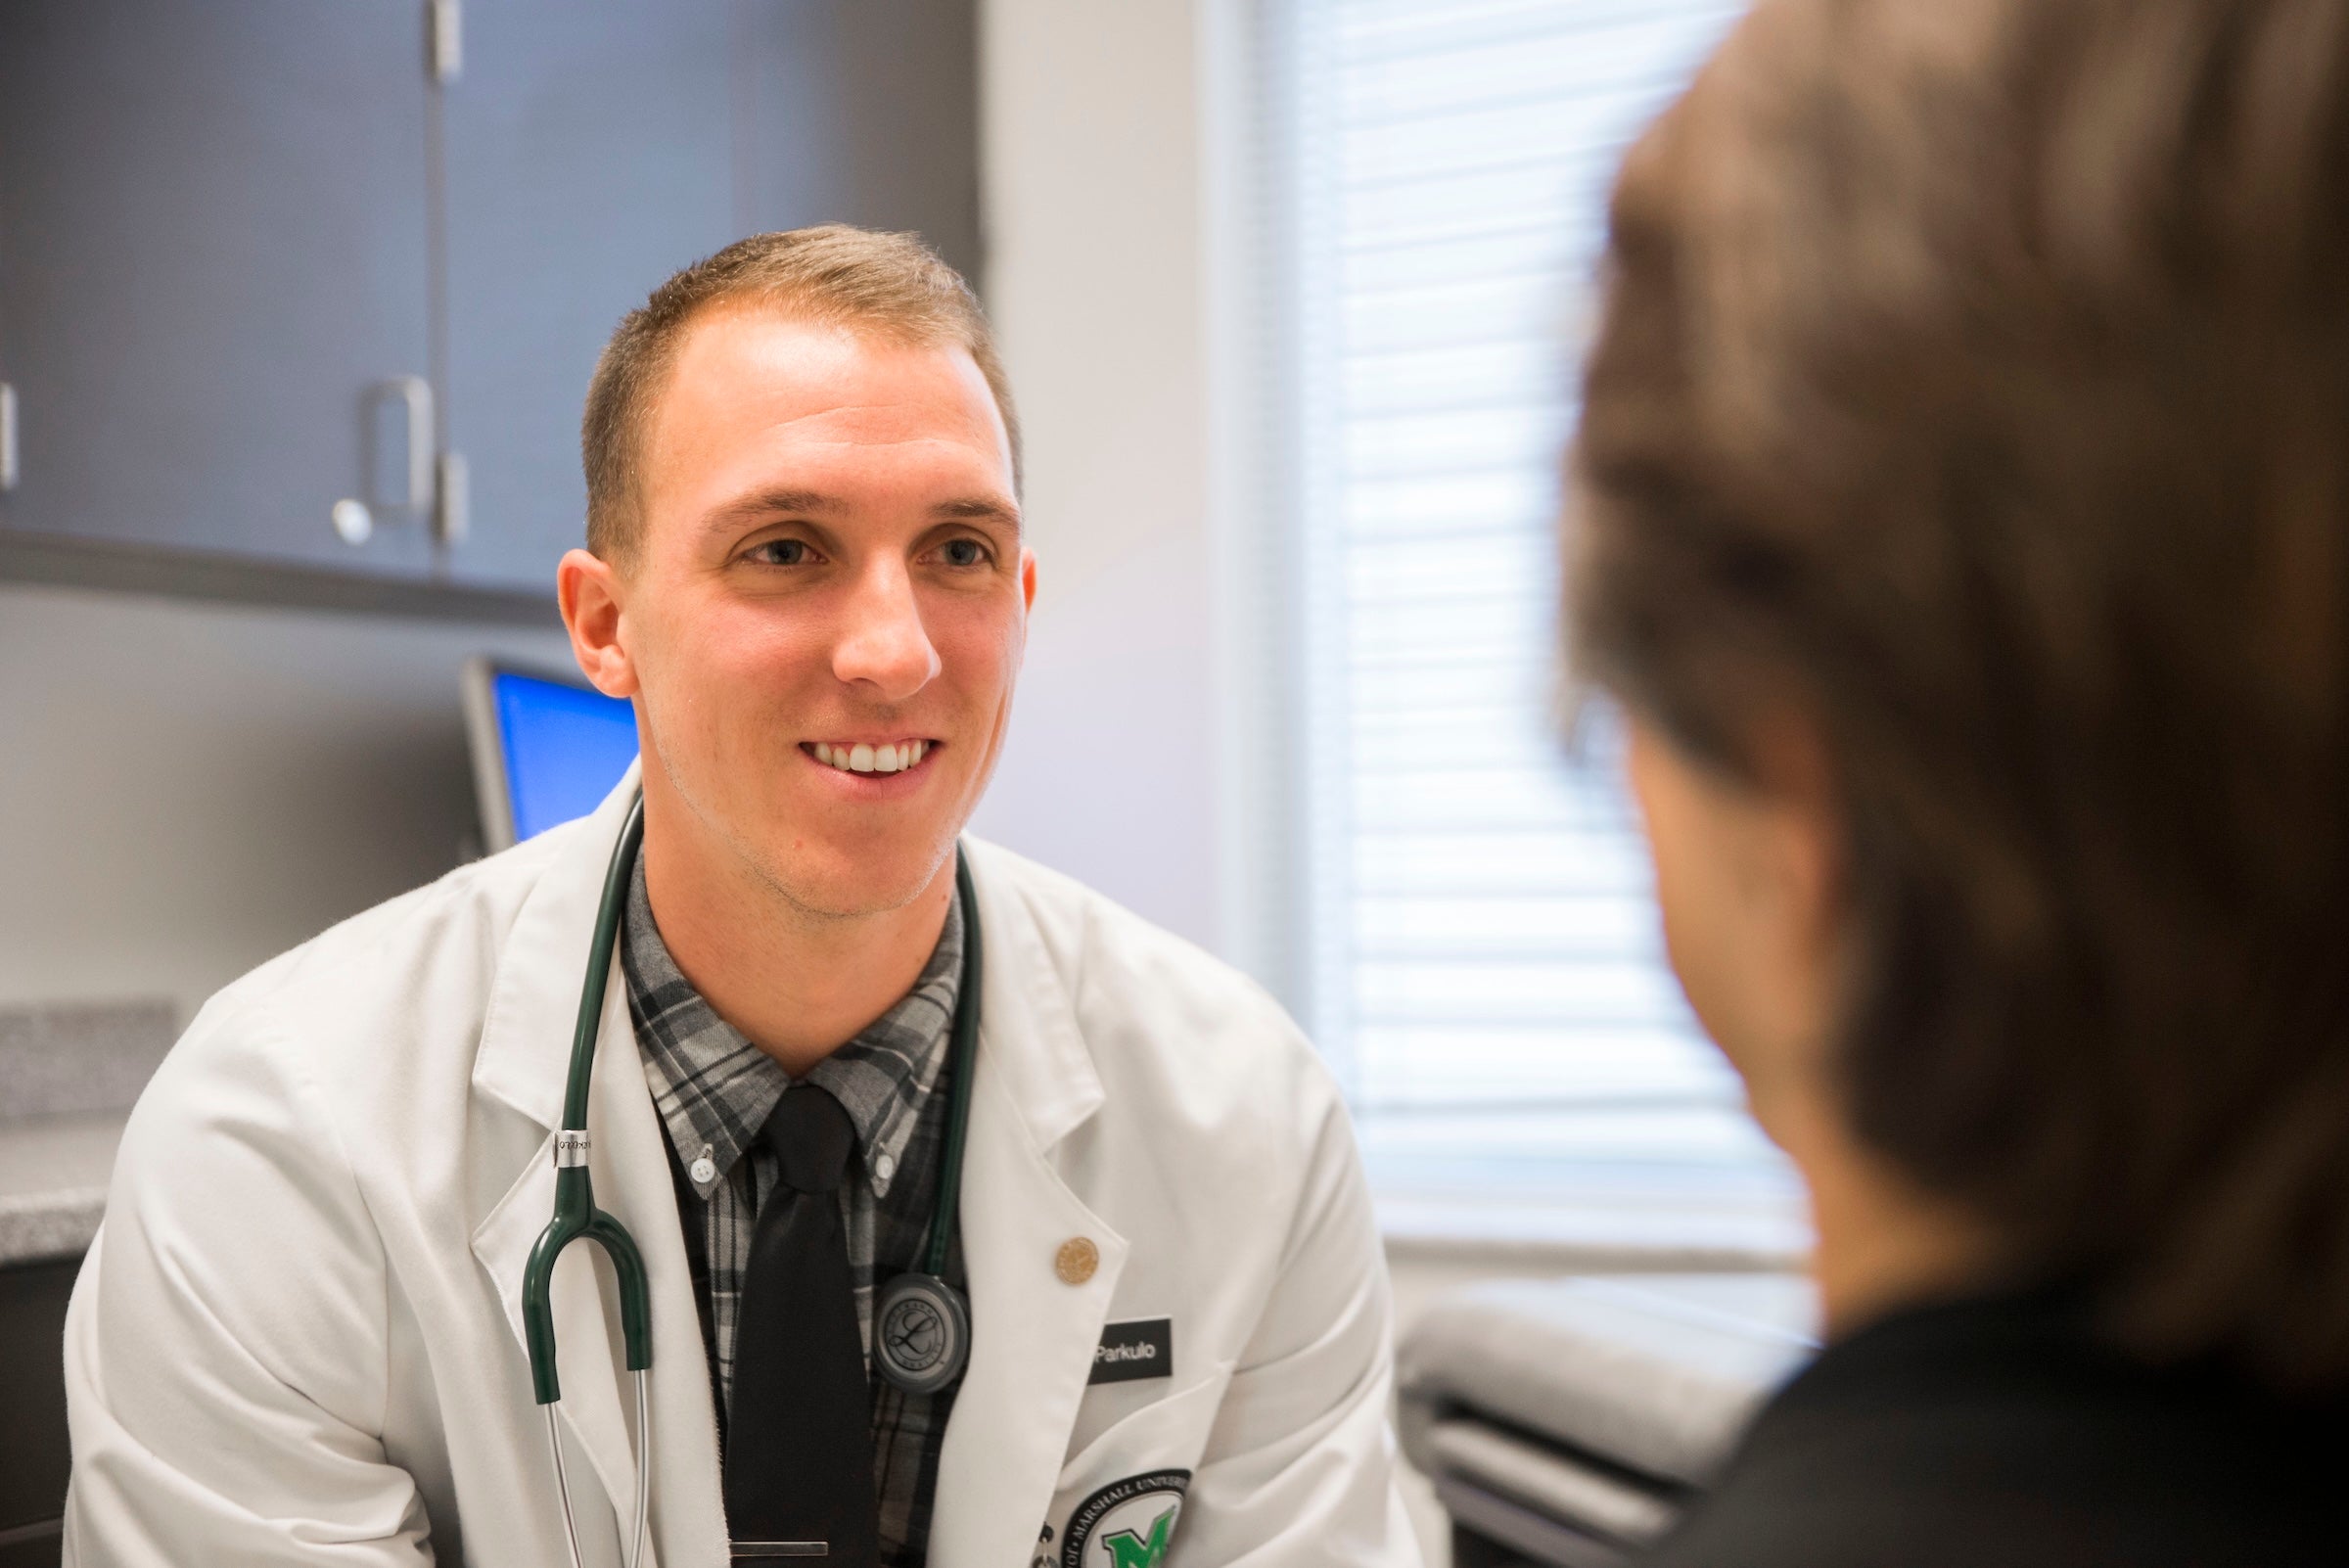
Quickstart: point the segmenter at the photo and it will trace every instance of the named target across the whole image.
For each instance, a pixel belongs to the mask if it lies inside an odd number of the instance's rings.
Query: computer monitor
[[[485,847],[492,853],[566,821],[589,814],[606,797],[637,755],[638,741],[631,703],[604,696],[577,680],[474,659],[464,668],[464,703]]]

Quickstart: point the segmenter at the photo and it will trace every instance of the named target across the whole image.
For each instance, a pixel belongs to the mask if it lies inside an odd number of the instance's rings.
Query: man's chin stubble
[[[756,857],[745,856],[758,878],[772,894],[781,912],[808,928],[829,930],[893,914],[911,905],[936,885],[939,875],[954,853],[954,840],[951,836],[933,857],[924,874],[909,880],[910,886],[879,893],[878,897],[845,898],[838,894],[827,896]]]

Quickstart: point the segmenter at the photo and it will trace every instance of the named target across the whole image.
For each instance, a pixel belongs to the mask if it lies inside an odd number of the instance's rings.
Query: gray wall
[[[458,667],[478,651],[569,669],[568,646],[559,634],[0,584],[0,1003],[161,997],[174,1003],[183,1022],[213,989],[321,928],[452,868],[473,826],[474,804],[458,703]]]

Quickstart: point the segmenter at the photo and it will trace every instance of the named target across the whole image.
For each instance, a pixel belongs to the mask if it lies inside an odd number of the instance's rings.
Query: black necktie
[[[870,1568],[878,1553],[869,1388],[837,1193],[855,1144],[855,1130],[838,1100],[818,1086],[804,1084],[787,1089],[760,1135],[776,1156],[781,1176],[759,1213],[737,1318],[731,1410],[723,1476],[726,1512],[737,1560],[815,1555],[809,1545],[823,1542],[831,1568]]]

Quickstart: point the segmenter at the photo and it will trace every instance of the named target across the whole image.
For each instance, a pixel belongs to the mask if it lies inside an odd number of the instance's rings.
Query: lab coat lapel
[[[931,1559],[939,1568],[968,1568],[1029,1561],[1050,1504],[1128,1243],[1079,1198],[1050,1163],[1049,1150],[1098,1109],[1104,1090],[1079,1028],[1068,988],[1034,918],[1004,880],[987,875],[987,847],[969,844],[984,940],[983,1021],[959,1210],[974,1326],[973,1354],[944,1434],[932,1531]],[[1065,1243],[1089,1240],[1099,1259],[1088,1277],[1071,1280],[1055,1267]]]
[[[651,1393],[654,1463],[652,1554],[676,1565],[723,1563],[727,1550],[709,1378],[666,1153],[635,1045],[621,967],[616,961],[603,1002],[602,1037],[589,1101],[590,1164],[598,1204],[621,1220],[636,1238],[648,1270],[654,1346]],[[473,1078],[476,1089],[532,1118],[548,1135],[473,1235],[472,1248],[494,1284],[519,1349],[525,1346],[520,1288],[530,1251],[551,1216],[555,1184],[552,1152],[585,958],[604,873],[638,776],[633,768],[528,899],[504,944]],[[555,1271],[552,1293],[562,1396],[558,1411],[586,1457],[610,1506],[599,1510],[574,1482],[582,1534],[627,1526],[634,1504],[633,1399],[625,1366],[616,1291],[592,1242],[569,1247]]]
[[[559,1123],[575,1020],[604,878],[622,825],[638,790],[641,763],[634,763],[597,810],[584,821],[551,830],[563,836],[563,852],[548,862],[502,941],[472,1077],[475,1089],[517,1110],[550,1130]],[[618,959],[614,963],[614,991],[621,989]]]

